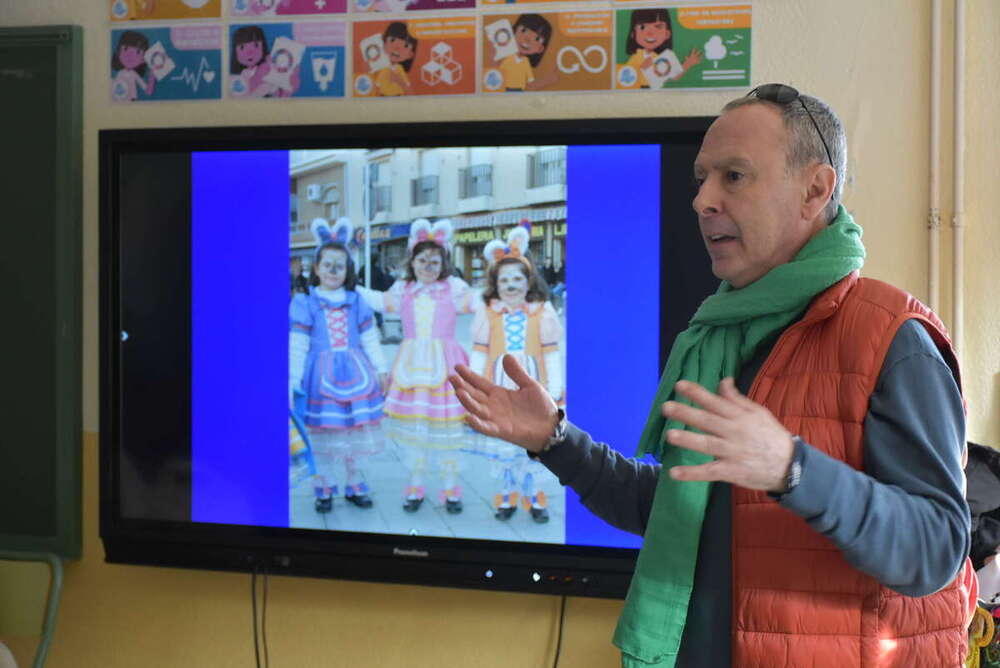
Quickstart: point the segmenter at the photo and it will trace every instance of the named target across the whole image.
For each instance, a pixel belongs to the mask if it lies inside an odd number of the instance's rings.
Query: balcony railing
[[[486,196],[490,196],[493,194],[492,183],[492,165],[488,164],[481,164],[459,169],[459,198],[464,199]]]
[[[527,156],[528,164],[528,188],[535,188],[566,183],[566,150],[563,146],[555,148],[539,150],[537,153]]]
[[[431,176],[425,176],[411,180],[411,200],[412,206],[417,206],[438,203],[438,176],[435,175]]]

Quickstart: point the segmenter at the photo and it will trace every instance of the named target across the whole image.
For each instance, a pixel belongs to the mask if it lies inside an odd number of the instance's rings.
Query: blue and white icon
[[[624,86],[631,86],[635,84],[638,77],[635,69],[631,66],[624,66],[619,72],[619,83]]]

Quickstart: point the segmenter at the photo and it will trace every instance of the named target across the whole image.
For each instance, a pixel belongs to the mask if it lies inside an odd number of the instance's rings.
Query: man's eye
[[[692,182],[696,188],[700,189],[702,185],[703,185],[705,181],[705,177],[696,175],[692,177]]]
[[[736,171],[731,170],[727,172],[726,177],[727,181],[731,183],[736,183],[740,181],[745,176],[741,173]]]

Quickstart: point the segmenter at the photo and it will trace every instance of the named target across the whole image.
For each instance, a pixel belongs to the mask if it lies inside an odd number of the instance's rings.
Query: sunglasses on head
[[[813,116],[798,91],[794,88],[784,84],[773,83],[759,86],[750,91],[747,96],[754,96],[763,100],[784,106],[792,103],[797,100],[801,105],[812,123],[825,149],[830,166],[836,168],[833,163],[832,156],[826,141]]]

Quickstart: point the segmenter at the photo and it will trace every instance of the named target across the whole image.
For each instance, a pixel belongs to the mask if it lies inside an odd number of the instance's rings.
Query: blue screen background
[[[192,519],[201,522],[288,527],[287,347],[289,163],[286,151],[193,153],[192,157]],[[570,146],[567,151],[567,212],[566,263],[567,304],[566,396],[570,420],[599,439],[630,455],[638,442],[659,377],[660,260],[660,145],[630,146]],[[639,548],[642,538],[612,528],[586,510],[571,489],[566,490],[566,544]],[[271,218],[283,224],[255,224]]]

